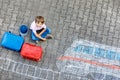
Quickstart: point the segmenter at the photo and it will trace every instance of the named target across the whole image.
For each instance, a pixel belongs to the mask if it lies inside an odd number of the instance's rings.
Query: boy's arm
[[[41,35],[41,34],[45,32],[46,29],[44,28],[39,34],[40,37]]]
[[[47,39],[46,38],[42,38],[39,34],[35,33],[35,36],[43,40],[43,41]]]

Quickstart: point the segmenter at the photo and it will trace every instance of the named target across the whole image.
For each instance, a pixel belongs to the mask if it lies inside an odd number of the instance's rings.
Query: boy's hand
[[[43,40],[44,42],[46,39],[47,38],[43,38],[36,33],[37,34],[35,34],[37,38],[38,36],[38,38]]]
[[[41,39],[44,41],[47,39],[45,38]]]

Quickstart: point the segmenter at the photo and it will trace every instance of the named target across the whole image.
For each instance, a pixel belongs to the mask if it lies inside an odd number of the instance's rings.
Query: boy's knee
[[[51,30],[48,26],[46,29],[49,34],[51,33]]]

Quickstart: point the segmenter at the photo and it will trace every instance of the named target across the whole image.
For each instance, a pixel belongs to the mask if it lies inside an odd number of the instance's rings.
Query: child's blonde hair
[[[45,21],[44,22],[44,17],[40,16],[36,16],[35,20],[36,21],[34,22],[39,24],[41,21],[42,25]]]

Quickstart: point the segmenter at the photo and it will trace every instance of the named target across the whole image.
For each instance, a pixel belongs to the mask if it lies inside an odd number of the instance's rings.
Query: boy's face
[[[40,22],[38,23],[36,23],[37,28],[38,27],[41,27],[42,25],[42,23]]]

